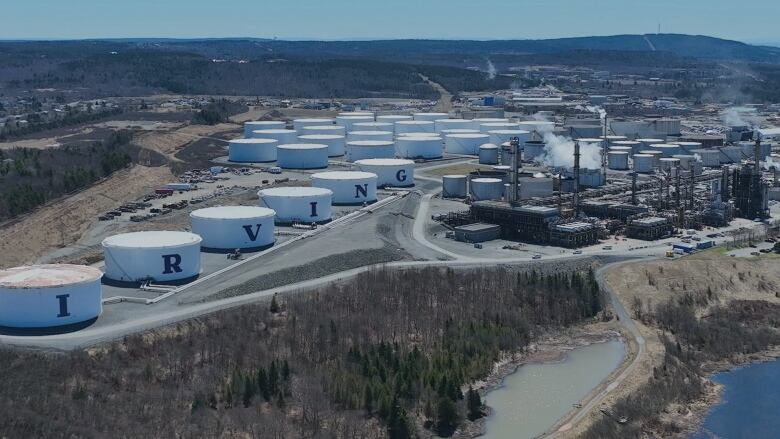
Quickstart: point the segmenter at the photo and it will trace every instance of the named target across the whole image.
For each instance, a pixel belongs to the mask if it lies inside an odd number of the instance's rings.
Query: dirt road
[[[420,73],[420,77],[424,80],[436,90],[440,93],[440,98],[436,105],[433,109],[433,111],[438,112],[449,113],[452,109],[452,99],[453,95],[449,92],[441,85],[431,80],[427,77],[421,74]]]

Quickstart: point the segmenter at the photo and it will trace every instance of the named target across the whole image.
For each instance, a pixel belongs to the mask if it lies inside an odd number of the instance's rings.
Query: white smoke
[[[755,123],[748,118],[744,117],[742,113],[735,108],[728,108],[721,113],[721,119],[724,124],[729,127],[740,126],[744,126],[752,128],[754,127]]]
[[[764,159],[763,168],[766,170],[770,170],[775,169],[779,171],[780,171],[780,161],[775,161],[773,157],[769,156],[768,156]]]
[[[488,57],[487,60],[487,68],[488,76],[491,80],[495,78],[497,74],[497,70],[492,62]]]
[[[544,133],[544,143],[545,141],[544,153],[539,159],[540,162],[549,167],[558,167],[573,168],[574,164],[574,150],[575,142],[570,138],[556,135],[551,132]],[[601,145],[598,143],[588,143],[580,142],[580,168],[587,169],[601,169]]]

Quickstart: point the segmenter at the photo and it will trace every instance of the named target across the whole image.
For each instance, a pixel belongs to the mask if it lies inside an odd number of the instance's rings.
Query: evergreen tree
[[[363,408],[366,410],[367,414],[371,415],[373,411],[373,393],[369,384],[364,387],[363,400]]]
[[[406,439],[411,438],[411,433],[405,409],[401,407],[396,397],[394,398],[392,404],[390,416],[388,420],[388,434],[390,439]]]
[[[457,428],[458,422],[458,416],[457,409],[453,401],[445,396],[439,399],[437,414],[436,433],[443,437],[448,437],[452,436]]]
[[[478,391],[474,390],[470,385],[467,395],[467,402],[468,416],[469,420],[473,421],[480,418],[484,416],[482,409],[483,405]]]
[[[275,293],[272,297],[272,301],[270,305],[269,311],[275,314],[279,312],[280,311],[280,307],[276,299],[276,295]]]

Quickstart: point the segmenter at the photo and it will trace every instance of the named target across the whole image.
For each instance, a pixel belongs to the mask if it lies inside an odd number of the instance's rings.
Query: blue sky
[[[0,4],[0,39],[56,39],[144,37],[253,37],[289,39],[373,39],[380,38],[513,39],[656,32],[659,21],[663,32],[702,34],[753,42],[780,42],[780,0],[753,0],[733,1],[711,0],[382,0],[120,0],[9,0]]]

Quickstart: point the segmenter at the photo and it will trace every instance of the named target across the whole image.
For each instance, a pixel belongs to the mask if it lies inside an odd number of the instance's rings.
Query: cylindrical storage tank
[[[426,121],[433,122],[439,119],[446,119],[450,116],[446,113],[413,113],[413,121]]]
[[[511,169],[512,169],[510,165],[496,165],[491,167],[490,175],[485,175],[489,171],[480,171],[477,177],[472,174],[471,178],[478,178],[480,176],[488,178],[498,178],[502,179],[505,184],[511,181]]]
[[[244,123],[244,138],[250,138],[254,137],[253,132],[257,130],[282,129],[285,129],[286,125],[285,121],[252,121]]]
[[[228,152],[228,159],[232,162],[246,163],[267,162],[272,162],[276,160],[276,148],[279,141],[272,139],[248,138],[250,139],[237,139],[229,141]]]
[[[672,158],[676,158],[680,161],[678,162],[683,170],[689,170],[690,168],[691,163],[696,161],[696,160],[695,156],[691,155],[676,155]]]
[[[530,131],[532,134],[532,140],[543,140],[546,133],[552,133],[555,128],[554,122],[542,121],[521,121],[517,123],[518,129]]]
[[[680,161],[678,158],[662,157],[659,162],[659,166],[661,170],[668,170],[676,168],[680,163]]]
[[[333,204],[342,205],[353,205],[376,201],[377,175],[373,173],[358,171],[331,171],[327,172],[315,173],[311,177],[312,186],[331,190],[333,194],[332,200]]]
[[[202,239],[199,235],[187,232],[171,231],[141,231],[110,236],[102,241],[105,260],[105,277],[110,280],[126,282],[138,282],[148,280],[159,282],[179,281],[195,277],[200,273],[201,265],[200,246]]]
[[[318,126],[335,126],[335,119],[331,118],[303,118],[299,119],[293,119],[293,125],[294,129],[300,133],[304,127]]]
[[[479,163],[484,164],[493,165],[498,164],[499,158],[499,147],[494,144],[484,144],[479,146]]]
[[[507,123],[510,121],[506,118],[475,118],[470,120],[471,124],[470,128],[479,131],[482,124],[489,123]]]
[[[682,153],[679,145],[673,144],[654,144],[650,146],[650,150],[662,151],[662,157],[669,158],[673,157],[675,155]]]
[[[635,172],[640,173],[649,173],[653,171],[654,166],[655,162],[654,161],[655,159],[653,155],[645,154],[634,154],[633,157],[633,168]]]
[[[742,148],[738,146],[726,146],[720,148],[721,154],[720,158],[721,164],[734,163],[741,163],[742,157]]]
[[[379,115],[375,117],[377,122],[383,122],[390,123],[395,125],[395,122],[402,121],[410,121],[414,118],[410,115]]]
[[[265,130],[256,130],[252,132],[254,138],[268,139],[272,139],[277,140],[281,144],[287,144],[296,143],[298,133],[294,130],[280,129],[267,129]]]
[[[470,120],[462,119],[448,119],[438,119],[434,121],[434,128],[435,132],[440,133],[444,130],[455,129],[469,129],[472,127],[472,123]]]
[[[628,148],[628,152],[632,155],[640,152],[640,150],[645,148],[644,144],[638,141],[624,140],[619,140],[611,142],[610,149],[616,150],[620,150],[627,151],[621,148]]]
[[[699,142],[691,142],[681,141],[679,142],[675,142],[680,148],[680,154],[690,154],[694,150],[698,149],[702,149],[702,144]]]
[[[490,136],[486,134],[452,134],[445,137],[445,151],[450,154],[454,154],[477,155],[479,151],[479,146],[488,142],[489,144]]]
[[[356,116],[352,115],[346,115],[344,116],[337,116],[336,120],[336,124],[345,127],[346,132],[354,131],[353,127],[354,123],[363,122],[374,122],[374,116],[364,115],[360,115]]]
[[[332,217],[331,207],[333,192],[329,189],[314,187],[277,187],[260,190],[258,194],[260,206],[272,209],[275,213],[275,222],[282,224],[287,224],[299,222],[304,223],[320,223],[330,221]]]
[[[392,131],[349,131],[347,135],[347,142],[362,141],[393,141],[394,136]]]
[[[465,198],[467,195],[467,181],[468,179],[466,175],[444,175],[442,178],[442,198]]]
[[[319,169],[328,167],[328,157],[329,147],[325,144],[299,144],[291,144],[279,145],[277,148],[277,165],[282,168],[287,169]]]
[[[411,121],[401,121],[395,122],[395,131],[396,135],[400,135],[404,133],[419,133],[424,132],[435,133],[435,126],[433,121],[427,121],[413,120]]]
[[[613,142],[618,141],[626,141],[629,139],[625,136],[621,135],[609,135],[605,136],[600,136],[600,138],[607,141],[607,144],[611,146]]]
[[[311,135],[302,135],[298,137],[298,141],[302,143],[323,144],[328,146],[328,156],[331,157],[341,156],[345,154],[346,141],[344,136],[340,135],[320,134],[315,134]]]
[[[742,141],[737,143],[742,151],[742,157],[752,159],[755,153],[755,141]],[[762,142],[759,147],[759,151],[760,155],[759,159],[763,161],[767,159],[771,154],[772,144],[767,142]]]
[[[50,264],[18,267],[0,270],[0,327],[36,330],[48,328],[59,328],[90,323],[102,314],[101,278],[103,274],[99,269],[87,266],[64,264]]]
[[[699,149],[690,151],[702,164],[702,166],[709,167],[716,167],[720,166],[720,151],[716,149]]]
[[[307,126],[298,131],[298,135],[315,135],[317,134],[334,135],[346,136],[346,130],[344,126],[336,125],[322,125],[320,126]]]
[[[469,129],[446,129],[437,134],[443,138],[450,134],[477,134],[481,133],[477,130]]]
[[[608,151],[608,167],[613,170],[628,170],[628,161],[629,153],[625,151]]]
[[[645,155],[649,155],[653,157],[653,166],[655,167],[659,166],[659,161],[663,154],[661,151],[655,150],[642,150],[639,154]]]
[[[361,141],[347,142],[346,146],[347,158],[348,161],[355,161],[364,159],[379,158],[395,158],[395,149],[394,142],[388,141],[365,140]]]
[[[649,149],[651,144],[661,144],[666,142],[666,139],[650,138],[638,138],[634,140],[642,144],[642,145],[640,149]]]
[[[539,140],[531,140],[524,143],[523,147],[522,158],[523,161],[533,161],[545,154],[545,149],[546,145],[543,141]]]
[[[426,137],[441,138],[441,137],[438,133],[432,132],[408,132],[404,133],[398,133],[396,136],[397,139],[405,137]]]
[[[274,219],[275,213],[272,209],[254,206],[221,206],[200,209],[193,211],[190,215],[192,227],[192,232],[198,234],[202,238],[201,247],[207,249],[226,250],[256,248],[269,246],[274,243]]]
[[[370,111],[356,110],[355,111],[343,112],[338,113],[337,116],[347,117],[354,116],[370,117],[373,118],[375,117],[375,113]]]
[[[497,145],[501,145],[505,142],[509,142],[513,138],[517,137],[521,145],[526,142],[531,140],[531,132],[524,130],[495,130],[487,132],[490,137],[490,143]]]
[[[355,163],[361,171],[373,173],[377,175],[377,186],[382,187],[388,186],[393,187],[407,187],[414,186],[414,161],[405,159],[365,159],[356,161]]]
[[[629,156],[633,155],[633,150],[631,147],[625,146],[613,146],[609,148],[609,152],[624,152],[628,154],[629,154]]]
[[[397,156],[409,159],[432,159],[442,157],[443,149],[442,139],[439,137],[433,137],[399,136],[395,142],[395,148]]]
[[[394,123],[388,122],[357,122],[352,125],[354,131],[384,131],[394,133],[395,128]]]
[[[470,189],[469,191],[474,200],[497,200],[503,198],[504,188],[504,180],[497,178],[474,178],[470,180]]]
[[[505,122],[491,122],[489,123],[482,123],[479,128],[480,132],[487,134],[491,131],[512,130],[520,130],[519,125],[515,123]]]

